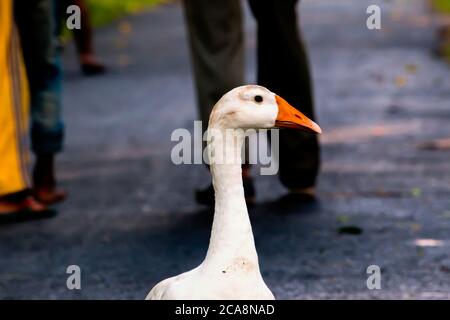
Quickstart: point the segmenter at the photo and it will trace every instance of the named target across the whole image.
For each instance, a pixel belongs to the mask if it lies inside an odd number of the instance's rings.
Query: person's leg
[[[73,34],[76,47],[78,52],[80,64],[82,71],[85,75],[94,75],[104,73],[106,69],[104,65],[100,63],[95,55],[94,51],[93,40],[93,31],[90,18],[89,10],[84,0],[66,0],[65,3],[77,5],[80,9],[81,15],[81,29],[73,29]]]
[[[240,0],[183,0],[189,40],[197,97],[201,119],[203,124],[203,130],[207,129],[210,112],[215,104],[225,93],[234,88],[244,84],[244,47],[242,23],[242,10]],[[244,187],[248,201],[254,197],[254,190],[250,175],[249,166],[244,163],[243,168]],[[204,204],[212,205],[214,198],[214,192],[212,186],[197,192],[197,201]]]
[[[31,101],[31,131],[32,149],[36,156],[36,161],[33,173],[33,189],[37,199],[49,204],[62,200],[65,196],[64,192],[57,190],[54,169],[54,156],[62,150],[63,138],[63,127],[61,105],[61,91],[62,73],[59,59],[59,53],[56,43],[57,25],[54,16],[53,0],[38,0],[30,2],[26,0],[16,0],[16,18],[19,28],[30,87]]]
[[[28,163],[29,158],[28,139],[29,102],[27,81],[20,50],[19,38],[13,22],[11,0],[0,1],[0,74],[2,78],[0,82],[0,126],[1,130],[0,139],[0,148],[1,152],[0,163],[0,223],[16,218],[19,213],[23,217],[24,210],[39,217],[46,208],[29,196],[30,183]]]
[[[250,6],[258,24],[257,34],[258,38],[258,47],[257,51],[258,63],[258,83],[266,87],[281,96],[311,119],[315,118],[308,58],[297,26],[296,8],[297,0],[250,0]],[[280,130],[280,139],[279,172],[281,182],[292,191],[307,192],[314,187],[320,164],[320,153],[317,136],[301,132],[289,130]]]
[[[214,105],[220,98],[224,94],[233,88],[242,85],[244,81],[244,56],[242,22],[241,4],[239,0],[183,0],[187,27],[196,88],[197,98],[204,131],[207,126],[210,113]]]

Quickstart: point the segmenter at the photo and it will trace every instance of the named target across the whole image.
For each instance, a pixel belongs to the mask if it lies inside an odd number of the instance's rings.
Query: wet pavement
[[[278,299],[358,298],[367,299],[450,299],[450,150],[428,150],[421,145],[433,139],[450,137],[450,68],[433,56],[434,30],[425,1],[305,0],[301,6],[303,32],[309,48],[314,77],[318,122],[322,128],[323,165],[318,187],[319,203],[311,206],[281,206],[275,201],[286,192],[274,176],[256,177],[257,203],[250,211],[263,277]],[[193,191],[209,184],[209,174],[202,165],[174,166],[170,160],[170,133],[177,128],[192,128],[197,117],[182,12],[178,2],[122,20],[111,26],[98,30],[96,40],[99,54],[110,67],[108,75],[85,79],[79,74],[72,45],[66,47],[64,103],[67,126],[67,146],[58,163],[62,186],[70,192],[69,200],[59,207],[60,215],[53,219],[0,228],[0,298],[31,298],[142,299],[158,281],[198,266],[207,251],[212,214],[194,202]],[[248,51],[248,82],[254,82],[255,25],[247,10],[246,36]],[[80,265],[82,272],[82,291],[69,291],[66,287],[66,267],[73,264]],[[367,6],[374,3],[382,7],[382,30],[368,30],[365,25]],[[369,290],[366,285],[368,265],[378,265],[381,269],[381,290]],[[346,228],[362,232],[358,234],[339,233]]]

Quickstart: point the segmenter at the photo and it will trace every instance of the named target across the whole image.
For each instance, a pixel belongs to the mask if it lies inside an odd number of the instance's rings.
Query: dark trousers
[[[241,5],[239,0],[184,0],[185,10],[197,91],[201,117],[205,127],[208,121],[210,111],[219,98],[232,88],[243,84],[244,74],[244,59]],[[250,6],[257,23],[258,51],[257,56],[258,84],[262,85],[281,96],[311,118],[315,118],[308,58],[297,26],[296,5],[298,0],[249,0]],[[288,188],[304,188],[314,186],[320,165],[320,152],[317,136],[290,130],[280,130],[279,174],[281,183]]]
[[[64,125],[62,120],[61,97],[62,74],[56,36],[59,32],[55,15],[57,10],[54,6],[59,1],[51,0],[15,0],[15,16],[20,36],[24,59],[29,83],[31,102],[31,139],[33,152],[37,154],[54,154],[62,150]]]
[[[312,92],[312,88],[308,58],[298,28],[296,12],[297,0],[249,0],[250,7],[257,22],[257,56],[258,84],[265,86],[285,99],[313,120],[315,120],[314,106]],[[313,186],[319,169],[320,159],[320,151],[317,136],[310,134],[292,130],[280,130],[280,139],[279,172],[281,181],[287,188],[301,188]]]

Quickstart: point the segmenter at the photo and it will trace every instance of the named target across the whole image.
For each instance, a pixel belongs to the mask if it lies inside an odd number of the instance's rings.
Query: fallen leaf
[[[338,228],[338,233],[341,234],[347,234],[356,235],[360,235],[363,231],[362,229],[356,226],[345,226]]]
[[[415,74],[417,72],[418,68],[418,66],[414,64],[409,64],[405,65],[405,70],[410,73],[413,74]]]
[[[401,76],[397,76],[395,79],[395,85],[400,88],[400,87],[404,87],[406,85],[407,81],[407,79],[405,77]]]
[[[350,219],[350,216],[346,215],[340,215],[336,217],[336,218],[339,223],[345,223],[349,221],[350,221],[351,217]]]
[[[132,32],[132,25],[127,21],[121,21],[118,26],[118,29],[121,34],[126,35]]]
[[[417,188],[412,188],[411,191],[411,195],[414,197],[420,197],[422,193],[422,190],[421,189],[416,187]]]

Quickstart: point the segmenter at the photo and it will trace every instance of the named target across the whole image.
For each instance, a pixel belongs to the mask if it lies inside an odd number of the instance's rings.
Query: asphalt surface
[[[421,143],[450,136],[450,68],[433,56],[434,26],[424,1],[304,0],[301,6],[303,33],[310,49],[319,122],[324,132],[322,136],[323,164],[318,186],[319,204],[309,207],[281,205],[275,201],[286,192],[274,176],[257,177],[257,204],[250,211],[263,276],[278,299],[358,298],[365,299],[450,299],[450,150],[424,150]],[[177,128],[193,128],[193,120],[197,118],[182,11],[177,2],[125,19],[96,33],[96,45],[99,56],[109,65],[110,72],[102,77],[84,78],[79,73],[72,44],[65,51],[64,113],[67,124],[66,149],[57,162],[61,184],[71,196],[59,209],[60,215],[54,219],[0,227],[0,298],[67,299],[142,299],[158,281],[197,266],[206,253],[211,225],[211,213],[194,202],[193,191],[209,184],[209,174],[202,165],[174,166],[170,160],[170,133]],[[247,11],[246,32],[249,82],[254,82],[255,25]],[[374,3],[382,7],[382,30],[368,30],[365,25],[367,6]],[[79,265],[82,272],[82,290],[69,291],[66,286],[66,267],[73,264]],[[381,290],[369,290],[366,285],[368,265],[381,266]],[[362,233],[358,234],[338,233],[344,226]]]

